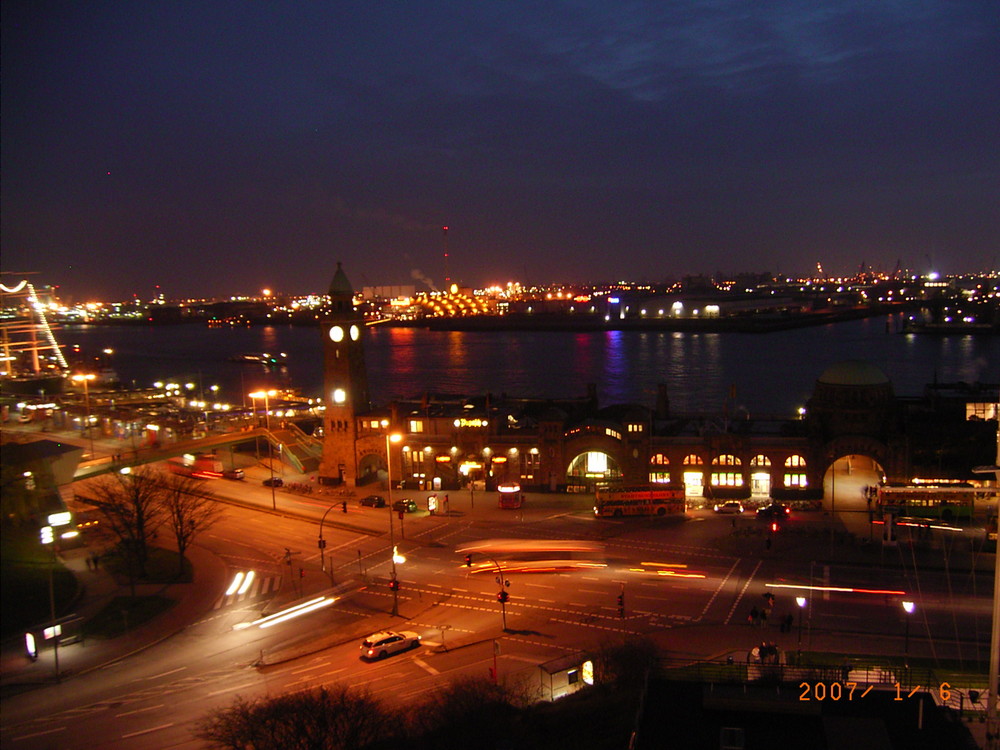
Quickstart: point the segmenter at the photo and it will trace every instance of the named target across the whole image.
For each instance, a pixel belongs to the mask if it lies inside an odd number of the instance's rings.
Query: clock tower
[[[319,470],[319,482],[324,483],[343,483],[355,486],[358,474],[356,443],[358,435],[357,414],[370,410],[370,399],[363,350],[364,320],[355,310],[353,304],[354,291],[339,262],[329,289],[330,305],[328,316],[321,322],[324,369],[324,385],[323,452]]]

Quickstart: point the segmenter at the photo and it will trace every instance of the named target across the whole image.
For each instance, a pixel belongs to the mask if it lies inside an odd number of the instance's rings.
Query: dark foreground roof
[[[803,748],[811,750],[937,750],[944,748],[976,748],[966,727],[949,712],[940,709],[928,693],[919,693],[902,701],[895,701],[895,691],[872,690],[862,699],[857,691],[853,700],[800,700],[803,691],[795,686],[709,684],[654,680],[650,684],[639,726],[636,750],[659,749],[695,750],[740,747],[746,750],[769,750]]]

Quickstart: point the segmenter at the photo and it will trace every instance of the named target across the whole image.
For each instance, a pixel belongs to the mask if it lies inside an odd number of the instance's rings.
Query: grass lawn
[[[189,561],[185,558],[183,568],[183,573],[179,573],[178,555],[176,550],[154,547],[150,547],[146,564],[146,576],[137,580],[137,583],[187,583],[193,581],[193,569]],[[114,550],[109,550],[101,559],[101,564],[116,577],[117,581],[123,585],[128,584],[128,569],[125,559]]]
[[[174,600],[159,596],[126,597],[116,597],[95,616],[84,624],[83,631],[85,637],[112,638],[126,633],[170,608],[174,604]]]
[[[0,635],[4,638],[19,634],[50,619],[50,571],[52,575],[52,588],[54,596],[56,618],[66,614],[76,595],[77,585],[74,575],[55,559],[50,550],[40,543],[38,530],[33,527],[4,525],[0,531],[0,616]]]
[[[7,639],[50,620],[49,576],[51,570],[56,617],[70,614],[78,589],[75,575],[54,558],[51,551],[40,543],[38,530],[32,526],[3,525],[0,532],[0,637]],[[119,604],[92,629],[88,626],[85,633],[99,637],[111,637],[123,631],[126,618],[130,628],[151,618],[169,606],[158,601],[142,601],[146,599],[159,600],[159,597],[140,597],[124,605]],[[193,568],[185,558],[181,575],[176,550],[150,547],[147,565],[147,576],[136,583],[166,583],[189,582],[193,580]],[[122,586],[128,584],[125,562],[112,550],[102,558],[102,564]],[[114,626],[115,612],[122,624]]]

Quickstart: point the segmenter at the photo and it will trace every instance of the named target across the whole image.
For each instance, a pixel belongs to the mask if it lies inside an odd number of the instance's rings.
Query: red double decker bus
[[[686,509],[684,488],[658,485],[642,485],[640,486],[616,486],[600,487],[596,490],[594,512],[597,517],[636,515],[650,515],[663,516],[684,514]]]

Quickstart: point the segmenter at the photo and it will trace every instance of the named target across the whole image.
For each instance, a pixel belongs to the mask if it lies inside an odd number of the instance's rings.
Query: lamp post
[[[396,548],[394,540],[393,511],[390,442],[398,442],[402,439],[402,435],[395,433],[386,433],[387,482],[388,486],[387,492],[388,500],[387,504],[389,516],[390,545],[392,546],[391,587],[393,594],[392,616],[398,616],[398,587],[396,565]]]
[[[506,590],[510,585],[510,582],[504,578],[502,568],[498,562],[494,559],[490,559],[496,567],[497,572],[496,581],[501,588],[498,594],[498,600],[501,604],[502,620],[502,630],[507,633],[506,618],[506,608],[505,606],[509,596]]]
[[[269,397],[276,394],[275,390],[260,391],[247,394],[253,399],[255,404],[257,398],[263,398],[265,403],[265,428],[267,432],[268,452],[268,462],[270,473],[270,479],[269,483],[271,491],[272,501],[272,509],[276,511],[276,502],[274,482],[273,457],[269,425]]]
[[[902,607],[905,613],[904,620],[905,624],[904,633],[904,666],[908,668],[908,651],[910,615],[915,611],[915,603],[911,601],[902,601]]]
[[[75,382],[79,383],[83,383],[85,399],[86,421],[86,430],[89,438],[91,458],[94,458],[94,442],[90,424],[91,420],[91,411],[89,397],[89,382],[95,379],[96,375],[92,373],[80,374],[73,375],[71,379]]]
[[[327,515],[335,506],[331,505],[324,513],[321,519],[319,530],[318,546],[321,554],[321,570],[326,571],[325,562],[325,551],[326,543],[323,536],[323,525]],[[333,575],[331,569],[329,576],[331,583],[333,583]]]
[[[798,596],[795,601],[799,608],[798,621],[798,654],[801,658],[802,624],[803,611],[808,604],[806,597]]]
[[[49,568],[50,629],[53,644],[54,664],[56,682],[60,681],[59,655],[58,651],[60,634],[59,627],[56,623],[54,595],[54,568],[56,559],[55,546],[55,531],[52,526],[43,526],[41,530],[41,543],[50,547],[53,558]]]

